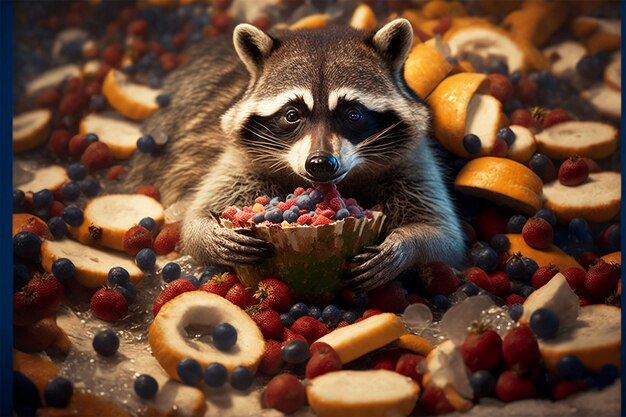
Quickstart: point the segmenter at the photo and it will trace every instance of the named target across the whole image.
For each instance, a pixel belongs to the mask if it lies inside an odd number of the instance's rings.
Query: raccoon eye
[[[361,120],[363,116],[361,112],[354,108],[350,108],[346,113],[346,119],[352,122],[357,122]]]
[[[289,123],[296,123],[301,119],[299,114],[298,111],[292,108],[292,109],[287,110],[287,111],[284,116],[284,119]]]

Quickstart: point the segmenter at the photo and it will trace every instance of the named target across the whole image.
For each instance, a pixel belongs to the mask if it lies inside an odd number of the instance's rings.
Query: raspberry
[[[336,197],[332,199],[327,203],[330,209],[336,212],[346,207],[343,201],[340,197]]]
[[[563,185],[568,186],[576,186],[585,182],[589,176],[589,166],[582,158],[576,155],[564,161],[559,168],[558,175],[559,182]]]
[[[313,220],[312,226],[318,226],[322,225],[334,223],[332,222],[334,221],[322,215],[316,215]]]
[[[300,225],[309,225],[313,222],[312,217],[307,214],[302,214],[297,220],[297,224]]]
[[[526,299],[526,298],[520,295],[511,293],[507,296],[505,300],[506,305],[510,307],[514,304],[523,304]]]
[[[533,288],[537,289],[543,286],[549,282],[551,278],[555,276],[559,271],[557,267],[552,264],[547,265],[549,266],[544,266],[537,269],[531,278],[531,283]]]
[[[527,220],[522,230],[522,236],[526,244],[536,249],[545,249],[551,246],[553,240],[554,234],[552,227],[545,219],[537,217],[532,217]]]

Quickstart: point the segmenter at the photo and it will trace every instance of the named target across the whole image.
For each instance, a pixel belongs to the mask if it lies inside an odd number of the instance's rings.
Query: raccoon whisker
[[[399,125],[402,122],[396,122],[379,132],[372,135],[361,142],[357,145],[357,147],[361,147],[368,146],[369,144],[378,140],[382,137],[387,133]]]

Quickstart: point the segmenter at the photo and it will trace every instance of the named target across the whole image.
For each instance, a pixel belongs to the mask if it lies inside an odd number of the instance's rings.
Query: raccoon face
[[[429,116],[427,109],[407,86],[402,76],[403,65],[412,43],[412,29],[407,20],[397,19],[373,34],[347,28],[284,32],[272,37],[249,25],[239,25],[234,32],[235,48],[250,74],[249,86],[245,94],[222,118],[222,128],[239,139],[255,168],[273,172],[294,173],[313,182],[339,182],[352,172],[384,171],[397,164],[427,131]]]

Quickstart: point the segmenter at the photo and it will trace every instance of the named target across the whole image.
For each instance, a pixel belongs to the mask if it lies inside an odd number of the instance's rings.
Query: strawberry
[[[522,230],[522,236],[526,244],[536,249],[546,249],[551,246],[553,240],[554,234],[552,227],[545,219],[538,217],[531,217],[526,222]]]
[[[315,318],[308,316],[302,316],[295,321],[290,328],[293,331],[303,336],[307,341],[311,345],[318,339],[325,335],[329,333],[329,329],[323,324]]]
[[[313,219],[312,226],[317,226],[334,223],[332,222],[335,222],[329,218],[324,216],[325,215],[315,215]]]
[[[72,137],[71,133],[65,129],[58,129],[53,131],[48,142],[48,148],[55,156],[59,157],[63,157],[67,156],[68,152],[69,143]]]
[[[489,275],[489,279],[488,290],[492,293],[500,297],[504,298],[510,293],[511,289],[511,282],[508,276],[502,271],[497,271]]]
[[[80,158],[80,162],[84,165],[91,171],[96,171],[107,167],[111,164],[112,158],[111,150],[104,142],[97,141],[90,144],[85,150]]]
[[[586,297],[580,297],[579,302],[579,306],[582,307],[587,306],[592,304],[592,300]]]
[[[584,160],[587,165],[589,169],[589,172],[592,173],[600,172],[603,170],[602,169],[596,161],[592,159],[587,157],[583,157],[582,159]]]
[[[399,359],[406,351],[402,349],[385,349],[377,352],[373,355],[371,361],[371,365],[372,369],[384,369],[394,371],[396,368]]]
[[[585,271],[579,268],[575,267],[570,267],[561,272],[562,273],[573,291],[579,291],[583,290],[586,275]]]
[[[241,283],[235,283],[227,292],[224,298],[225,298],[232,303],[243,309],[246,309],[251,306],[255,304],[254,293],[251,288],[244,287]]]
[[[310,347],[310,357],[305,370],[305,375],[307,379],[311,379],[329,372],[340,370],[342,367],[342,362],[336,351],[328,344],[322,342],[318,342]]]
[[[461,285],[459,280],[452,270],[452,269],[442,262],[431,262],[419,268],[419,275],[423,282],[426,290],[430,296],[441,294],[447,296],[453,293]]]
[[[522,304],[525,302],[526,298],[522,296],[517,294],[512,293],[507,296],[505,300],[505,304],[510,307],[514,304]]]
[[[396,364],[395,371],[401,374],[401,375],[408,376],[419,384],[421,384],[422,380],[423,374],[418,372],[417,368],[420,363],[425,359],[422,355],[411,353],[403,353],[399,358]]]
[[[591,265],[595,263],[599,257],[596,253],[589,251],[585,251],[580,254],[580,255],[577,260],[584,267],[582,268],[588,269]]]
[[[238,277],[234,274],[230,272],[223,272],[225,273],[215,275],[208,281],[202,284],[199,288],[201,290],[216,294],[225,297],[228,291],[234,284],[239,283]]]
[[[281,355],[282,344],[277,341],[270,339],[266,340],[266,347],[260,362],[259,367],[259,371],[266,375],[274,375],[278,373],[281,369],[283,365],[283,361]]]
[[[284,330],[284,326],[280,318],[280,315],[273,309],[260,305],[256,305],[246,309],[246,311],[257,325],[266,339],[281,340]]]
[[[469,267],[465,272],[464,276],[465,280],[473,283],[479,287],[483,289],[488,290],[489,286],[489,275],[482,269],[478,267]]]
[[[384,312],[380,310],[375,308],[370,308],[365,310],[362,316],[362,319],[366,319],[375,315],[383,313]]]
[[[533,381],[529,378],[523,378],[519,376],[511,370],[507,370],[500,375],[496,383],[496,393],[498,398],[503,401],[507,402],[536,397],[536,390]]]
[[[125,173],[124,167],[121,165],[112,165],[107,171],[106,175],[107,179],[114,181],[116,181],[121,180]]]
[[[336,326],[336,328],[346,327],[347,326],[351,324],[344,320],[343,320],[339,322],[338,322]]]
[[[502,340],[498,333],[482,322],[473,326],[469,333],[464,338],[461,348],[461,352],[466,365],[473,372],[480,370],[490,370],[496,367],[502,361]]]
[[[516,90],[516,94],[520,101],[525,104],[531,104],[536,101],[537,95],[538,86],[537,82],[528,78],[523,78],[518,81],[515,90]]]
[[[504,336],[502,343],[502,353],[507,363],[511,366],[518,366],[522,369],[529,369],[538,363],[541,357],[537,341],[533,332],[529,326],[523,325],[512,329]]]
[[[528,128],[534,135],[542,130],[541,123],[534,118],[529,110],[525,108],[520,108],[522,109],[517,109],[512,112],[510,118],[510,125],[520,125]]]
[[[123,319],[128,313],[128,303],[125,297],[119,292],[109,287],[103,287],[94,293],[90,301],[90,308],[93,315],[101,320],[113,322]]]
[[[67,144],[67,148],[66,153],[69,153],[69,155],[76,158],[80,157],[91,143],[85,138],[86,134],[77,134],[70,138]],[[62,149],[58,149],[58,150],[62,152]],[[58,147],[61,148],[61,146]]]
[[[152,248],[153,244],[153,240],[151,232],[145,228],[141,226],[133,226],[124,233],[122,240],[123,248],[126,253],[131,256],[136,256],[138,252],[142,249],[147,248]]]
[[[549,111],[543,116],[542,125],[544,129],[556,124],[567,121],[573,120],[573,117],[565,110],[561,108],[556,108]]]
[[[433,384],[429,384],[424,390],[419,401],[427,416],[428,415],[438,415],[450,413],[455,411],[455,409],[448,400],[444,391]]]
[[[553,264],[549,264],[548,266],[544,266],[537,269],[533,274],[531,278],[531,284],[533,288],[537,289],[543,286],[549,282],[560,270]]]
[[[173,223],[169,223],[165,224],[154,240],[154,250],[157,255],[165,255],[170,253],[175,250],[176,246],[180,239],[180,222]]]
[[[611,292],[616,290],[618,282],[620,278],[620,268],[616,265],[600,261],[589,268],[589,269],[586,273],[584,283],[584,289],[591,299],[595,301],[603,301]]]
[[[185,292],[197,290],[191,281],[185,278],[180,278],[170,282],[159,294],[156,298],[153,305],[153,314],[156,318],[156,316],[165,303],[179,295]]]
[[[155,187],[151,185],[146,185],[139,187],[136,191],[136,193],[141,194],[143,194],[153,198],[158,201],[160,201],[160,191]]]
[[[370,306],[376,309],[378,309],[384,312],[401,313],[408,305],[405,295],[405,289],[399,281],[393,280],[367,293]]]
[[[35,216],[31,216],[24,222],[19,225],[15,230],[14,234],[21,232],[32,232],[45,239],[52,240],[53,237],[49,229],[47,224],[42,220]]]
[[[553,401],[559,401],[564,399],[578,392],[579,388],[577,382],[572,380],[562,380],[557,382],[552,391],[551,396]]]
[[[306,338],[295,331],[289,328],[285,327],[281,341],[283,345],[287,342],[295,340],[307,341]]]
[[[281,280],[274,278],[264,278],[259,283],[254,295],[255,300],[262,305],[272,308],[279,313],[284,313],[288,311],[294,303],[289,287]]]
[[[496,73],[492,73],[487,76],[490,82],[490,86],[489,93],[496,98],[503,104],[513,97],[514,92],[514,88],[512,82],[511,84],[510,78],[502,74]]]
[[[64,295],[64,288],[54,275],[47,273],[42,274],[37,274],[21,289],[13,294],[13,323],[16,325],[24,325],[31,324],[39,320],[52,314],[57,311]]]
[[[567,186],[576,186],[585,182],[589,176],[589,166],[580,156],[576,155],[569,158],[562,163],[558,171],[558,179],[561,184]]]

